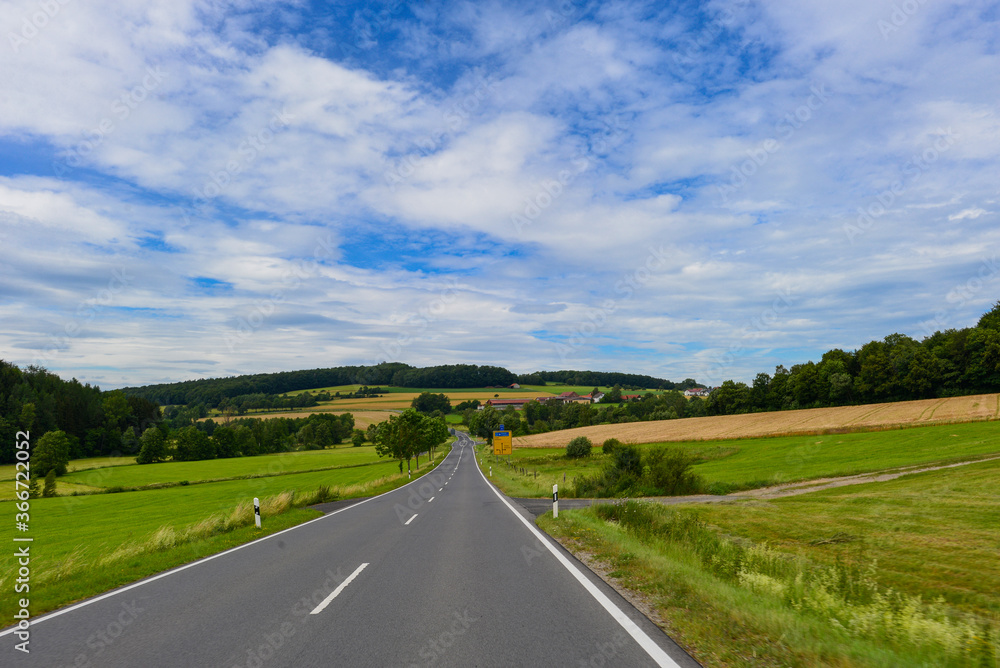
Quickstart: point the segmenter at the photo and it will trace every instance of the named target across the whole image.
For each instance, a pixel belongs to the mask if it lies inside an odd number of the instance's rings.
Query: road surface
[[[637,610],[533,526],[530,516],[497,493],[476,466],[472,442],[463,434],[437,470],[395,491],[338,509],[310,522],[41,617],[31,625],[30,655],[15,650],[16,637],[7,628],[0,637],[0,666],[133,668],[182,667],[256,668],[290,666],[694,666],[698,665]]]

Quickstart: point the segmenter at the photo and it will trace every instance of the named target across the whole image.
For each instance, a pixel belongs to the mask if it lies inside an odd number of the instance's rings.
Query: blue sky
[[[628,371],[715,384],[814,359],[832,347],[850,349],[897,331],[919,339],[936,329],[969,326],[998,299],[1000,16],[997,2],[856,1],[351,3],[156,0],[104,2],[13,0],[2,12],[0,146],[0,357],[110,388],[183,379],[387,361],[498,364],[518,372],[566,368]]]

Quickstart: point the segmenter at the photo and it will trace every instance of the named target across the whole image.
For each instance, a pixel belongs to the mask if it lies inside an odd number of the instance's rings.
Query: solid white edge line
[[[411,518],[404,523],[404,527],[406,525],[409,525],[417,516],[417,514],[414,514]]]
[[[68,607],[45,614],[39,618],[30,620],[30,625],[34,626],[39,623],[117,595],[160,579],[259,543],[322,520],[386,495],[390,494],[420,481],[422,476],[399,487],[361,501],[352,505],[269,535],[224,551],[149,577]],[[8,629],[0,632],[0,637],[11,634],[18,629],[16,625]],[[450,453],[433,468],[427,471],[424,475],[434,470],[450,457]]]
[[[511,505],[500,491],[488,481],[481,469],[477,468],[483,480],[513,514],[517,517],[575,578],[633,638],[659,666],[667,668],[682,668],[595,585],[561,553],[555,547],[540,530],[529,522]]]
[[[325,599],[314,609],[310,613],[311,615],[315,615],[323,611],[333,599],[334,599],[370,564],[366,563],[362,563],[347,579],[343,582]]]

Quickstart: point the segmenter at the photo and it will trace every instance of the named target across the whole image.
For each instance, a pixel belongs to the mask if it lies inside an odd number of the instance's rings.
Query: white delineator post
[[[255,521],[256,528],[261,528],[260,503],[259,498],[255,497],[253,501],[254,505]]]
[[[558,518],[558,485],[554,483],[553,488],[553,514],[554,518]]]
[[[492,466],[490,466],[489,469],[489,474],[491,478],[492,476]]]

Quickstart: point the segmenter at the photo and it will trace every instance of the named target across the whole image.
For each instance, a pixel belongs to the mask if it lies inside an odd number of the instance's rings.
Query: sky
[[[501,365],[517,373],[563,369],[622,371],[715,385],[819,358],[830,348],[853,349],[897,331],[919,340],[937,330],[972,326],[1000,297],[1000,193],[1000,3],[983,1],[901,0],[658,2],[379,2],[353,3],[160,0],[4,0],[0,22],[0,359],[111,388],[201,378],[392,361],[421,366],[458,363]]]

